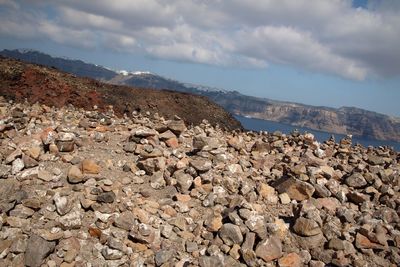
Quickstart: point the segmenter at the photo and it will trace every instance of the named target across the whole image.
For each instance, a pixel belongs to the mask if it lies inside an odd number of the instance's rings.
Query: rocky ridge
[[[197,126],[188,126],[178,117],[167,120],[157,114],[132,112],[132,117],[116,117],[113,109],[87,111],[70,106],[58,108],[35,104],[7,102],[0,97],[0,266],[268,266],[396,266],[400,261],[400,154],[385,147],[369,148],[358,146],[352,147],[349,139],[318,143],[311,134],[301,135],[295,132],[289,135],[278,133],[230,132],[211,125],[206,121]]]

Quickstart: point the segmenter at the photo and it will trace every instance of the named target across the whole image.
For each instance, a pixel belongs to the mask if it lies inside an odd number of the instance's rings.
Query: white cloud
[[[45,37],[59,43],[84,47],[103,46],[110,49],[139,53],[145,53],[155,58],[184,61],[225,66],[264,67],[270,64],[283,64],[292,67],[336,75],[350,79],[361,80],[371,75],[376,76],[400,75],[400,1],[393,0],[369,1],[368,9],[354,8],[351,0],[332,0],[328,1],[314,0],[233,0],[228,2],[220,0],[121,0],[117,1],[97,0],[95,5],[92,1],[70,0],[24,0],[18,1],[0,0],[3,11],[0,10],[0,35],[12,36],[29,39]]]

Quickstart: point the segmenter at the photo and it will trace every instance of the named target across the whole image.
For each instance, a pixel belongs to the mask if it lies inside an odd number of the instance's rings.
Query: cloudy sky
[[[94,1],[68,0],[0,0],[0,48],[33,48],[52,55],[79,59],[116,69],[145,70],[183,81],[225,88],[251,95],[298,102],[307,104],[337,107],[344,106],[355,106],[400,117],[400,0],[245,0],[98,0]]]

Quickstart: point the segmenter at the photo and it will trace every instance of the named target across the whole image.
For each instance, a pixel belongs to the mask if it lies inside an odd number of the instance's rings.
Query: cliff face
[[[400,120],[386,115],[351,107],[344,107],[337,109],[325,107],[319,107],[304,105],[293,103],[276,101],[246,96],[233,92],[207,92],[205,95],[231,112],[235,114],[284,123],[296,126],[340,134],[349,134],[380,140],[385,140],[400,141]]]
[[[135,88],[131,87],[112,85],[86,78],[81,78],[53,69],[21,62],[12,59],[0,58],[0,95],[10,99],[21,101],[27,100],[32,103],[37,102],[56,107],[61,107],[69,104],[86,109],[92,109],[95,104],[101,110],[105,110],[112,104],[117,114],[130,113],[135,110],[143,112],[158,113],[168,119],[173,118],[176,114],[188,124],[199,125],[205,118],[213,125],[219,125],[224,128],[231,129],[241,129],[240,123],[221,107],[204,97],[184,93],[161,90]]]

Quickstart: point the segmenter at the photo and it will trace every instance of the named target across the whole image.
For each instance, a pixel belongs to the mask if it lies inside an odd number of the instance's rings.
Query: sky
[[[400,0],[394,0],[219,0],[98,0],[94,1],[68,0],[0,0],[0,49],[30,48],[52,55],[84,60],[117,70],[150,71],[172,79],[238,91],[244,94],[312,105],[336,107],[353,106],[400,117]]]

